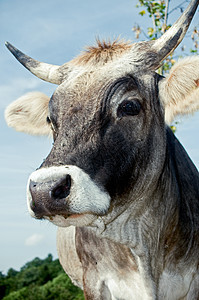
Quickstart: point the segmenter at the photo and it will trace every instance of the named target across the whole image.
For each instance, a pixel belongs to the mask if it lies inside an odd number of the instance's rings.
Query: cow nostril
[[[70,175],[67,175],[59,184],[58,186],[57,186],[53,189],[52,194],[53,198],[58,199],[62,199],[67,197],[70,193],[71,183],[71,179]]]

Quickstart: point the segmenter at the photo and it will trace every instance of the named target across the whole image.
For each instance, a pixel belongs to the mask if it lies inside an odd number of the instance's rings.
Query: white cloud
[[[25,245],[28,246],[35,246],[41,242],[44,238],[44,236],[40,234],[36,234],[36,233],[28,237],[25,241]]]

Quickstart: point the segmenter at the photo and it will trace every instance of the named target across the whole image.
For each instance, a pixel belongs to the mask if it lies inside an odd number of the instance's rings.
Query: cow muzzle
[[[86,215],[100,216],[106,214],[110,205],[110,196],[100,187],[81,169],[75,166],[68,165],[66,166],[42,168],[32,173],[29,178],[27,188],[27,199],[29,211],[32,216],[39,219],[47,219],[59,225],[61,219],[61,226],[66,226],[73,225],[74,222],[68,222],[68,220],[73,220]],[[89,217],[89,220],[94,218]]]

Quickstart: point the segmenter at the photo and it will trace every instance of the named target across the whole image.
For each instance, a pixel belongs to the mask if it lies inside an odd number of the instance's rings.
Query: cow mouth
[[[80,214],[64,214],[56,215],[44,216],[43,219],[45,219],[51,222],[57,226],[60,227],[67,227],[71,225],[76,226],[86,226],[90,225],[98,218],[97,216],[90,213],[82,213]]]
[[[39,214],[33,213],[35,214],[31,216],[35,218],[35,219],[42,220],[46,220],[44,219],[51,221],[49,222],[53,222],[55,218],[62,218],[64,220],[76,220],[82,218],[86,216],[95,216],[92,212],[74,213],[62,213],[60,212],[56,213],[52,213],[48,211],[49,212],[45,211],[47,212],[43,212],[43,214]]]
[[[34,213],[34,216],[33,217],[39,220],[46,219],[50,220],[48,221],[53,221],[53,219],[57,216],[59,216],[65,219],[65,220],[70,218],[71,219],[76,219],[85,215],[86,214],[91,214],[89,213],[66,213],[68,214],[64,213],[51,213],[49,212],[47,213],[48,212],[41,214]]]
[[[51,220],[49,221],[53,221],[54,217],[56,216],[60,216],[64,218],[65,219],[72,218],[70,219],[75,219],[81,217],[85,215],[85,213],[83,214],[84,213],[80,214],[60,214],[56,215],[44,216],[43,218],[47,217]]]

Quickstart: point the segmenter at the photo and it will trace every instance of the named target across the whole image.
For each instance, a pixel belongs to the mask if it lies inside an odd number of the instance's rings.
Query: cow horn
[[[155,41],[152,47],[152,50],[156,50],[155,51],[158,55],[157,59],[160,62],[166,58],[171,52],[175,50],[175,49],[182,40],[184,37],[193,17],[199,3],[199,0],[195,0],[191,1],[187,8],[182,14],[178,20],[169,28],[169,30],[164,33],[160,38]]]
[[[5,44],[6,46],[9,50],[24,67],[25,67],[32,73],[39,78],[46,81],[52,83],[57,84],[59,85],[62,81],[63,75],[60,69],[62,67],[55,65],[53,65],[37,61],[30,57],[26,55],[9,43],[7,41]]]

